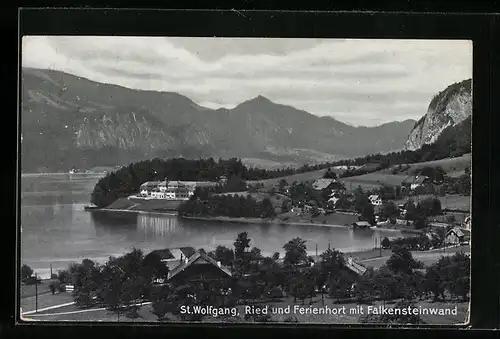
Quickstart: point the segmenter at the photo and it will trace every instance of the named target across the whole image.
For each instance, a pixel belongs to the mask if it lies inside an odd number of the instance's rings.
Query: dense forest
[[[250,195],[245,196],[231,195],[221,195],[215,194],[208,188],[198,188],[191,199],[181,204],[178,211],[180,215],[189,216],[220,216],[254,218],[270,218],[275,216],[275,210],[270,200],[266,198],[259,202]]]
[[[167,177],[170,180],[201,181],[217,181],[223,176],[229,178],[233,176],[245,180],[262,180],[282,177],[294,174],[324,169],[336,166],[363,166],[357,169],[347,171],[340,176],[354,176],[376,171],[394,165],[416,163],[460,156],[471,152],[471,116],[458,125],[445,129],[435,143],[424,145],[420,150],[394,152],[387,154],[376,154],[352,159],[313,165],[306,164],[299,168],[289,168],[269,170],[256,168],[250,168],[244,165],[240,159],[233,158],[226,160],[220,159],[216,162],[213,158],[193,160],[178,158],[164,160],[159,158],[133,163],[107,175],[99,180],[92,193],[91,202],[99,207],[105,207],[121,197],[125,197],[138,192],[141,184],[146,181],[163,180]]]

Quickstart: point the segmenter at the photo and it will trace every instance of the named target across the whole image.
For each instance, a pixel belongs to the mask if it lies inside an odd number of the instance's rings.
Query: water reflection
[[[167,236],[173,233],[178,233],[180,230],[180,226],[177,218],[168,216],[160,216],[140,214],[137,219],[138,229],[143,232],[146,237],[150,236],[150,237],[163,239]]]
[[[98,235],[103,234],[112,234],[118,232],[127,232],[132,231],[137,229],[138,221],[138,217],[137,213],[123,212],[119,212],[93,211],[94,212],[89,212],[91,216],[91,219]]]

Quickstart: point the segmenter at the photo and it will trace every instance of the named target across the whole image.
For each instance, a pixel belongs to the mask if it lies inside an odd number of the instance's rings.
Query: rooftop
[[[186,261],[184,261],[179,265],[170,271],[168,275],[169,280],[178,274],[183,271],[188,267],[197,262],[202,261],[205,263],[213,265],[217,267],[227,275],[232,276],[230,269],[222,265],[218,262],[206,254],[205,251],[198,250]]]
[[[315,190],[321,190],[325,189],[330,185],[333,183],[337,182],[337,180],[335,179],[328,179],[323,178],[316,180],[312,185]]]

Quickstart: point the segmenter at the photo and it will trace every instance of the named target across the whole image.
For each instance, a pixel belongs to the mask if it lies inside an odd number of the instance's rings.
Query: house
[[[403,180],[403,181],[401,185],[407,189],[414,190],[418,188],[418,187],[422,187],[430,183],[431,183],[431,179],[427,176],[422,175],[418,175],[416,176],[409,176]]]
[[[343,184],[335,179],[327,178],[321,178],[313,182],[312,186],[314,190],[326,192],[329,195],[336,193],[345,193],[345,188]]]
[[[159,250],[154,250],[149,254],[155,254],[159,256],[162,262],[166,264],[170,270],[171,270],[178,266],[187,258],[191,257],[196,251],[193,247],[182,247],[178,248],[167,248]]]
[[[225,175],[221,175],[218,180],[220,184],[225,185],[227,182],[227,176]]]
[[[465,241],[465,235],[460,228],[453,228],[447,232],[444,241],[445,245],[457,245]]]
[[[143,196],[150,196],[153,189],[157,188],[159,186],[160,182],[161,181],[149,181],[151,182],[146,182],[140,185],[140,195]]]
[[[198,250],[188,258],[184,258],[181,264],[171,270],[168,275],[168,282],[176,285],[188,283],[205,282],[213,280],[230,280],[232,277],[232,273],[230,269],[209,256],[207,254],[204,250]]]
[[[165,179],[164,181],[144,182],[140,187],[140,196],[146,197],[150,197],[156,199],[181,200],[189,200],[190,197],[194,195],[195,188],[198,186],[207,186],[207,183],[203,182],[193,182],[171,181]]]
[[[382,199],[380,195],[371,195],[370,194],[369,199],[372,205],[377,206],[381,206],[382,204]]]

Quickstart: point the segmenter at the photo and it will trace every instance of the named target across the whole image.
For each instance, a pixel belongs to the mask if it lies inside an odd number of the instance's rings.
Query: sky
[[[99,82],[115,84],[135,89],[176,92],[186,96],[200,105],[211,108],[230,108],[260,95],[280,104],[290,105],[319,116],[329,116],[355,126],[373,126],[392,121],[417,120],[424,115],[433,96],[451,84],[472,77],[472,42],[465,40],[295,39],[215,38],[166,37],[27,36],[22,39],[22,66],[62,71]]]

